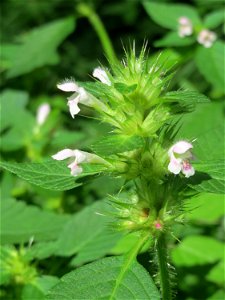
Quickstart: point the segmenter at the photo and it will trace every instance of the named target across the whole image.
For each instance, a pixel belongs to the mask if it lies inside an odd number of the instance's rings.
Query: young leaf
[[[47,299],[55,300],[70,299],[87,299],[92,300],[107,299],[111,300],[116,299],[124,299],[135,300],[139,299],[152,300],[159,300],[160,296],[158,291],[153,282],[150,276],[144,268],[134,260],[130,265],[125,257],[107,257],[109,258],[104,258],[98,261],[84,266],[62,277],[62,278],[58,284],[52,288],[47,296]]]
[[[105,255],[110,252],[110,251],[122,237],[121,233],[113,231],[109,226],[109,222],[111,222],[111,218],[109,217],[102,216],[101,213],[104,214],[107,208],[105,204],[101,201],[89,206],[73,216],[69,222],[65,226],[59,236],[57,243],[57,249],[56,254],[62,256],[70,256],[75,254],[79,254],[73,259],[72,264],[77,265],[97,259]]]
[[[54,21],[50,23],[34,29],[27,33],[22,39],[22,43],[20,44],[11,45],[12,49],[14,46],[14,51],[8,52],[3,53],[3,58],[9,60],[10,67],[7,73],[7,77],[10,78],[25,74],[39,67],[41,67],[47,64],[55,64],[58,62],[59,58],[58,54],[56,50],[60,44],[74,29],[74,18],[69,17],[61,20]]]
[[[197,265],[202,265],[215,262],[223,258],[224,247],[222,243],[210,237],[203,236],[199,235],[189,236],[182,241],[172,252],[172,259],[174,263],[178,266],[184,266],[189,267]]]
[[[193,111],[198,103],[209,103],[210,101],[206,96],[199,93],[195,91],[177,91],[175,92],[168,92],[165,96],[161,98],[164,102],[170,102],[177,103],[178,107],[180,107],[181,110]]]
[[[102,138],[101,140],[97,142],[93,145],[92,146],[93,151],[100,155],[105,156],[111,155],[113,154],[122,153],[127,151],[131,151],[142,147],[144,145],[144,141],[141,137],[137,136],[128,136],[116,135],[114,136],[110,136]]]
[[[178,19],[183,16],[188,17],[194,25],[199,25],[201,22],[197,12],[194,7],[188,6],[189,5],[177,4],[167,4],[155,2],[151,2],[146,0],[143,0],[143,4],[145,9],[147,12],[155,22],[163,27],[170,29],[177,30],[178,28]]]
[[[210,48],[205,48],[201,46],[199,46],[198,50],[197,50],[195,58],[197,66],[200,72],[205,78],[208,82],[209,82],[216,88],[222,91],[225,91],[225,85],[224,66],[223,68],[224,62],[224,57],[225,45],[222,41],[218,41]],[[205,63],[207,60],[207,64]]]
[[[158,40],[153,44],[157,47],[183,47],[191,45],[195,42],[195,39],[192,37],[187,37],[183,38],[179,37],[178,33],[176,32],[169,32],[169,33],[164,36],[164,37],[159,40]]]
[[[70,174],[70,171],[65,162],[52,160],[50,160],[40,163],[26,163],[4,162],[0,162],[0,166],[9,171],[26,180],[32,184],[37,185],[43,188],[60,191],[67,190],[77,187],[81,185],[81,183],[76,183],[75,180],[84,176],[93,175],[99,173],[106,168],[101,165],[94,164],[92,165],[85,165],[84,170],[81,175],[76,178]]]
[[[38,208],[33,206],[27,206],[23,201],[17,201],[13,199],[2,199],[1,204],[1,225],[0,230],[1,242],[5,244],[16,243],[20,243],[27,242],[33,237],[35,241],[41,241],[52,240],[57,238],[62,227],[68,220],[67,216],[58,215],[50,212],[42,211]]]

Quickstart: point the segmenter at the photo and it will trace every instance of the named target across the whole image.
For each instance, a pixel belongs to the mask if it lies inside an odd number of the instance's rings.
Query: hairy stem
[[[95,30],[99,38],[103,48],[107,57],[111,63],[115,63],[118,61],[117,60],[113,46],[106,30],[101,20],[94,10],[88,5],[84,3],[80,3],[77,7],[78,12],[83,16],[88,18],[89,22],[91,23]]]
[[[165,234],[161,234],[161,235],[158,239],[156,247],[157,252],[158,264],[160,281],[160,285],[161,289],[162,297],[163,300],[171,300],[172,298],[171,288],[170,284],[170,280],[169,267],[168,260],[167,247],[166,243]]]

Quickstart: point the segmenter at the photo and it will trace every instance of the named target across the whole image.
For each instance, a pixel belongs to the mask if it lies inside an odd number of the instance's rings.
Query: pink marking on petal
[[[162,226],[160,222],[158,221],[154,224],[155,226],[155,228],[160,230],[161,228],[162,230]]]

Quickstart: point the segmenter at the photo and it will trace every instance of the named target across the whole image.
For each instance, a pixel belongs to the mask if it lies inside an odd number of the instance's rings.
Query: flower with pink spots
[[[181,171],[185,176],[187,178],[194,175],[195,171],[193,167],[190,162],[190,160],[194,158],[193,157],[191,150],[192,150],[193,146],[192,144],[186,141],[180,141],[176,143],[169,149],[168,153],[170,160],[170,162],[168,166],[168,170],[172,173],[178,175]]]

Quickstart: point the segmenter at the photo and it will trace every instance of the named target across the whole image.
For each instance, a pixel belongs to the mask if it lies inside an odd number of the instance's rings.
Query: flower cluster
[[[193,25],[190,19],[185,16],[183,16],[178,19],[178,35],[182,38],[186,37],[187,36],[191,36],[193,33],[194,32]],[[198,33],[197,38],[198,43],[202,45],[206,48],[210,48],[216,40],[217,37],[215,33],[207,29],[203,29]]]
[[[74,92],[68,99],[68,103],[70,113],[73,119],[80,111],[79,103],[88,106],[97,110],[100,114],[103,121],[107,122],[117,128],[117,134],[132,136],[151,137],[155,138],[159,129],[171,116],[172,112],[167,104],[162,105],[160,95],[163,90],[162,86],[167,82],[167,77],[160,77],[162,73],[161,65],[152,64],[151,67],[146,67],[145,57],[141,55],[140,59],[133,56],[127,62],[123,61],[120,67],[113,70],[114,76],[107,70],[101,67],[94,69],[92,75],[99,80],[103,87],[103,92],[99,99],[78,84],[73,79],[63,81],[56,86],[66,92]],[[152,144],[152,154],[143,154],[141,160],[138,156],[138,150],[127,154],[123,161],[128,166],[122,172],[126,169],[128,173],[126,178],[133,178],[140,173],[148,178],[163,177],[169,171],[175,174],[183,173],[187,177],[194,175],[194,169],[189,162],[193,158],[191,153],[192,145],[185,141],[180,141],[174,145],[168,150],[164,149],[157,141]],[[72,176],[79,176],[83,171],[82,163],[97,163],[104,164],[107,162],[97,155],[78,150],[64,149],[51,157],[56,160],[72,159],[68,165]],[[188,21],[184,18],[180,21],[183,27],[182,36],[191,34],[192,30]],[[166,156],[166,151],[168,151],[170,162],[169,161],[168,171],[165,165],[169,159]],[[117,167],[120,162],[120,158],[118,157]],[[104,93],[107,89],[107,94]],[[147,161],[144,160],[147,156]]]

